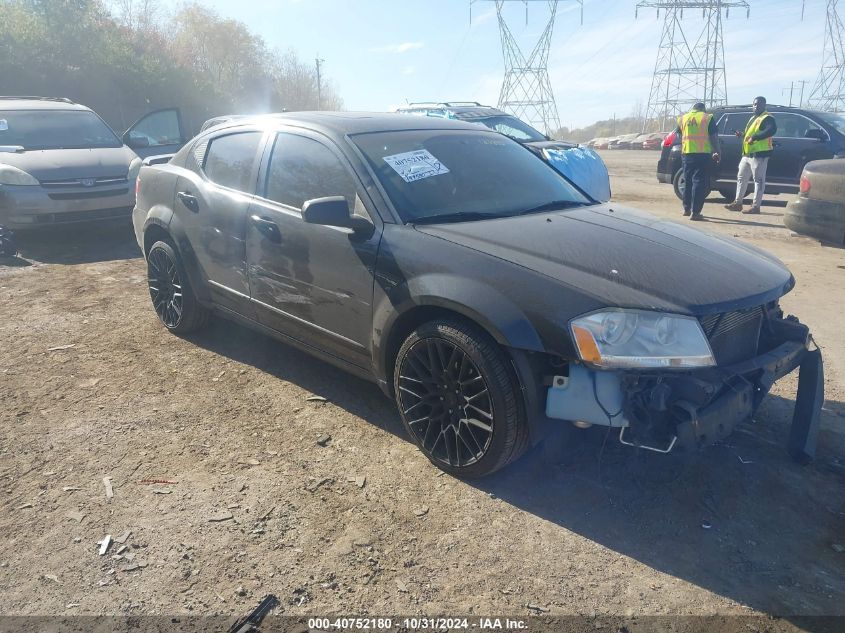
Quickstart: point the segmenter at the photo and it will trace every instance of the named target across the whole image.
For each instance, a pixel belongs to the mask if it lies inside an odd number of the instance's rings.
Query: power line
[[[845,47],[843,47],[843,35],[845,31],[837,9],[838,0],[828,0],[827,5],[824,44],[823,62],[818,77],[810,94],[808,102],[811,106],[819,110],[837,112],[845,111]]]
[[[524,120],[550,135],[561,127],[557,107],[548,72],[548,60],[553,30],[558,8],[559,0],[493,0],[495,4],[499,27],[505,72],[499,98],[498,107]],[[503,13],[504,6],[510,1],[521,1],[525,8],[525,19],[527,24],[529,2],[544,2],[548,5],[549,13],[544,29],[530,54],[526,57],[517,42]],[[583,24],[583,0],[574,0],[581,7],[581,19]],[[474,3],[482,0],[470,0],[470,11]]]
[[[663,10],[663,27],[649,97],[644,128],[650,127],[658,131],[667,129],[673,125],[677,116],[688,110],[697,102],[703,102],[710,108],[727,105],[727,93],[722,30],[723,12],[727,19],[731,8],[745,9],[747,18],[750,12],[750,6],[746,0],[642,0],[636,6],[636,11],[642,8],[656,8],[658,19]],[[700,9],[702,20],[693,27],[683,21],[685,8],[696,15]]]

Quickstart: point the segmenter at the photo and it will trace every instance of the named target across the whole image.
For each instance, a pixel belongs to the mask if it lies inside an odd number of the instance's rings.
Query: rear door
[[[170,108],[153,111],[143,116],[131,126],[123,135],[123,142],[142,158],[164,154],[173,154],[181,148],[188,138],[183,126],[180,111],[176,108]]]
[[[198,141],[192,152],[195,169],[178,178],[174,203],[174,208],[194,250],[199,267],[215,301],[225,307],[251,317],[253,312],[249,300],[249,284],[246,265],[245,231],[248,214],[255,192],[259,159],[265,136],[262,131],[248,128],[233,128]]]
[[[767,181],[797,185],[804,166],[808,161],[828,158],[832,158],[833,154],[828,133],[817,124],[804,115],[791,112],[776,112],[772,114],[777,124],[777,131],[774,138],[774,151],[770,159],[767,172]],[[808,133],[823,136],[824,140],[807,137]]]
[[[250,216],[246,236],[250,289],[260,322],[359,366],[368,367],[371,356],[373,274],[381,230],[378,214],[362,201],[369,199],[348,161],[328,139],[303,131],[278,133],[269,143],[262,169],[258,191]],[[356,214],[369,216],[377,226],[373,236],[367,239],[356,236],[349,229],[305,223],[300,215],[304,201],[316,198],[343,195]]]

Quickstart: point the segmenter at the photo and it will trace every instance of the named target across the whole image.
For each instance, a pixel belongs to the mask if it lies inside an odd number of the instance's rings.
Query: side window
[[[806,138],[808,130],[817,129],[820,127],[805,117],[797,114],[780,112],[772,114],[777,125],[776,137],[785,138]]]
[[[270,158],[266,182],[266,198],[300,210],[305,201],[316,198],[331,196],[344,196],[350,205],[354,205],[356,189],[353,179],[340,159],[322,143],[306,137],[284,133],[278,133]]]
[[[172,109],[151,113],[139,121],[129,130],[129,139],[134,147],[152,147],[183,143],[182,134],[177,111]]]
[[[723,123],[720,124],[719,129],[719,134],[734,135],[735,130],[743,133],[751,117],[751,112],[736,112],[726,114],[723,118]]]
[[[262,132],[242,132],[216,137],[209,141],[204,157],[203,170],[208,178],[216,184],[247,193],[254,193],[254,184],[251,179],[258,149],[262,136]]]

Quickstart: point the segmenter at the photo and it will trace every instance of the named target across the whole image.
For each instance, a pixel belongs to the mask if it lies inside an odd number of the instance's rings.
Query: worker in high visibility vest
[[[719,142],[715,122],[712,114],[706,112],[704,103],[699,102],[694,105],[691,111],[679,117],[675,132],[681,136],[682,166],[685,185],[683,194],[683,215],[694,221],[702,219],[702,211],[705,197],[709,191],[709,172],[711,163],[719,160]]]
[[[769,158],[773,152],[773,137],[778,129],[775,120],[766,110],[766,99],[762,97],[756,97],[753,103],[754,111],[743,133],[736,131],[735,134],[743,138],[742,148],[743,154],[738,167],[736,196],[733,202],[724,207],[729,210],[741,212],[745,214],[759,214],[763,195],[765,188],[766,175]],[[743,201],[751,178],[754,182],[754,196],[752,205],[748,210],[743,210]]]

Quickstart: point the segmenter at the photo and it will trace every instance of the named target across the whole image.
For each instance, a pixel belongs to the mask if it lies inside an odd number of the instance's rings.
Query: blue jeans
[[[703,208],[704,201],[709,189],[709,173],[712,157],[710,153],[692,153],[682,155],[682,165],[685,181],[685,186],[683,198],[683,206],[685,211],[690,211],[695,215],[700,214]]]

